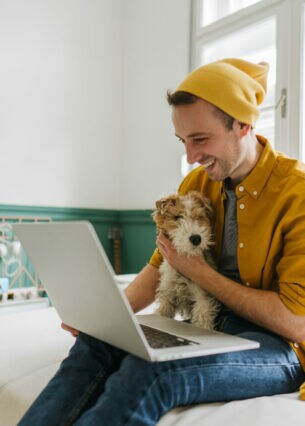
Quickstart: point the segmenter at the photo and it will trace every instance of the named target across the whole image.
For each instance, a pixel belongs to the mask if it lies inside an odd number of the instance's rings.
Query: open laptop
[[[33,265],[62,321],[68,325],[94,337],[147,360],[154,361],[162,361],[256,348],[259,347],[259,343],[234,336],[203,329],[182,321],[166,318],[155,314],[147,315],[135,315],[124,293],[117,282],[112,267],[92,225],[86,221],[78,222],[59,222],[14,224],[13,228]],[[162,335],[152,342],[150,333]],[[166,342],[157,343],[164,338]]]

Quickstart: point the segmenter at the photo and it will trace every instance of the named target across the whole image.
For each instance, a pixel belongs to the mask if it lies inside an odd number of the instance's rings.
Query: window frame
[[[200,54],[202,46],[211,41],[247,27],[257,22],[274,16],[276,20],[276,45],[277,53],[276,68],[277,72],[275,94],[276,104],[281,98],[283,89],[286,89],[286,114],[283,118],[281,104],[275,110],[275,149],[281,151],[294,158],[303,158],[305,147],[302,143],[302,138],[305,133],[305,128],[301,126],[304,106],[302,100],[304,71],[303,73],[304,29],[304,20],[305,0],[263,0],[259,2],[224,17],[203,27],[201,25],[202,0],[192,0],[191,9],[191,30],[190,71],[194,69],[200,65]]]

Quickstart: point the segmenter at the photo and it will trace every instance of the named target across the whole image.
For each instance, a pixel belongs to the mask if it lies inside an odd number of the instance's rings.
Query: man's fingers
[[[64,323],[61,323],[61,328],[69,332],[75,337],[77,337],[79,335],[79,331],[71,327]]]

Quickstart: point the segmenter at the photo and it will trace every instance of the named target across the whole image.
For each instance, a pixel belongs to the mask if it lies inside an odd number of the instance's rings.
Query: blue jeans
[[[228,401],[291,392],[296,391],[304,379],[304,372],[291,346],[279,337],[231,313],[219,317],[219,329],[227,333],[237,335],[260,342],[261,346],[257,349],[220,354],[173,361],[152,363],[139,358],[84,334],[80,334],[69,354],[54,377],[33,404],[20,422],[20,426],[94,425],[119,426],[123,425],[134,426],[155,425],[163,414],[175,407],[205,402]]]

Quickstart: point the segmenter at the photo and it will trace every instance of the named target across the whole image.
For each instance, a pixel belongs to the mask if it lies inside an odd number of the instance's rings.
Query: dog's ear
[[[213,219],[213,215],[214,215],[213,209],[210,201],[208,198],[204,197],[205,198],[204,207],[205,210],[208,218],[211,220]]]
[[[189,191],[191,192],[187,193],[196,198],[202,208],[204,209],[207,216],[211,221],[213,218],[213,207],[212,209],[211,201],[202,193],[198,191]]]
[[[162,214],[164,213],[167,207],[172,206],[176,206],[177,202],[177,195],[174,194],[167,197],[161,198],[161,199],[156,201],[155,206],[156,204],[156,209]]]

